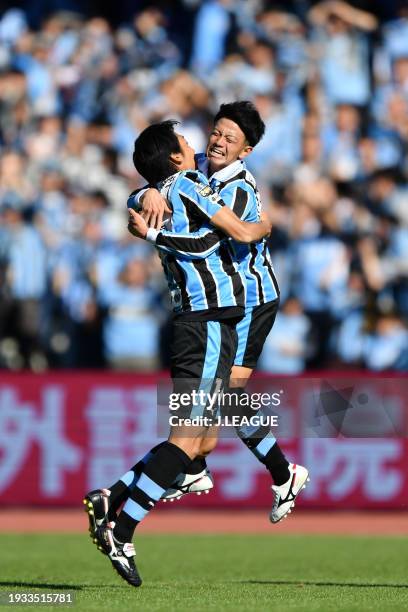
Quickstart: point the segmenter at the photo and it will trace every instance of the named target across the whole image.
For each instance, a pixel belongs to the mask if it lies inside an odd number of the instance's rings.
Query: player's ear
[[[170,161],[176,166],[178,167],[182,165],[183,161],[183,157],[182,153],[171,153],[169,157]]]
[[[243,159],[252,152],[253,148],[252,146],[248,145],[243,148],[238,157],[238,159]]]

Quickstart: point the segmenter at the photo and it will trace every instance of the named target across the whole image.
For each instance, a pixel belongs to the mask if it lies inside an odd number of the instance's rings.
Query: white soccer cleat
[[[203,492],[207,494],[214,487],[214,483],[210,470],[206,469],[198,474],[193,475],[189,474],[180,474],[177,478],[172,487],[167,490],[161,498],[164,502],[178,500],[183,496],[190,493],[195,493],[200,496]]]
[[[292,510],[295,504],[295,501],[300,492],[306,487],[306,482],[310,480],[308,471],[305,467],[295,464],[289,464],[289,468],[290,476],[287,482],[280,486],[272,485],[272,489],[275,495],[273,506],[270,515],[270,520],[272,523],[276,523],[287,516]]]

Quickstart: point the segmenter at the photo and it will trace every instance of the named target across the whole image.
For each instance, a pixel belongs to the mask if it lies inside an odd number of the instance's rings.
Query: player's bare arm
[[[242,221],[227,207],[223,207],[210,220],[213,225],[224,232],[229,236],[240,242],[245,243],[256,242],[270,234],[272,225],[266,215],[262,215],[260,222],[253,223]],[[128,229],[131,234],[142,239],[146,239],[147,234],[149,227],[144,216],[129,208]]]
[[[210,221],[213,225],[227,234],[238,242],[246,243],[257,242],[271,233],[272,226],[270,221],[265,214],[261,218],[260,222],[256,223],[241,221],[237,215],[232,210],[225,206],[213,216]]]
[[[224,207],[211,217],[211,224],[224,232],[239,242],[247,243],[252,242],[256,242],[269,235],[272,228],[271,222],[266,215],[262,214],[260,222],[256,223],[250,223],[246,221],[241,221],[233,211],[225,205]],[[139,214],[131,208],[129,208],[128,230],[134,236],[138,238],[146,239],[148,228],[152,226],[147,223],[146,218]]]

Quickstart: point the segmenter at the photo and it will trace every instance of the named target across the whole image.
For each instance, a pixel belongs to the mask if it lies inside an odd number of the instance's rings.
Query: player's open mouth
[[[215,147],[211,147],[209,151],[209,156],[214,157],[223,157],[225,156],[222,150],[219,149]]]

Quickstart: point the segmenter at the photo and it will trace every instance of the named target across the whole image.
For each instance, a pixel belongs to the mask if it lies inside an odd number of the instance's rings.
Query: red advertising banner
[[[154,445],[160,441],[157,435],[157,377],[129,374],[80,372],[76,373],[24,374],[0,373],[0,501],[2,505],[72,506],[80,504],[84,493],[93,488],[111,485]],[[280,442],[289,459],[307,466],[312,479],[298,503],[310,508],[408,508],[408,440],[400,434],[374,438],[322,437],[308,436],[284,437]],[[271,504],[270,478],[264,467],[237,438],[222,438],[207,461],[215,479],[215,488],[209,495],[200,497],[189,495],[181,502],[183,506],[230,507],[263,507]],[[383,389],[385,404],[406,407],[404,387],[393,384]],[[288,405],[286,417],[296,418]]]

